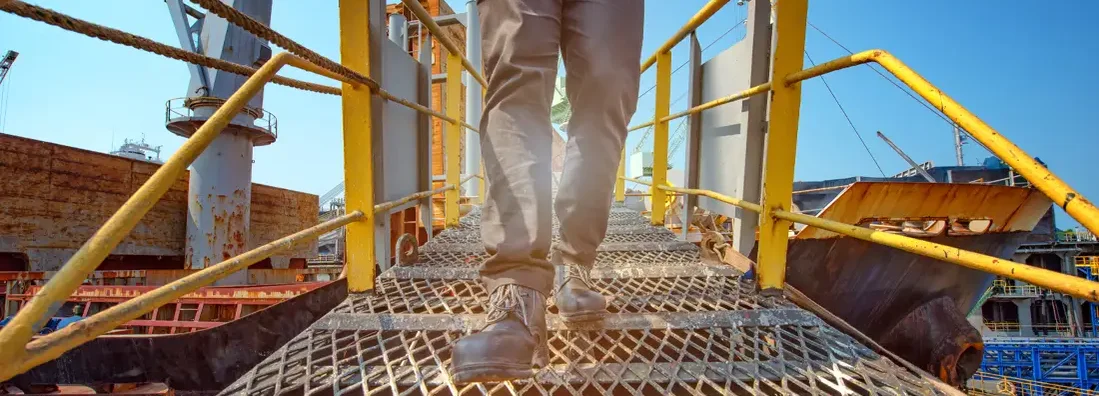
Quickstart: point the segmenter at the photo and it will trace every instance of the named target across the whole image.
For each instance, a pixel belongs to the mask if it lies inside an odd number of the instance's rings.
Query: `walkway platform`
[[[703,260],[696,245],[678,241],[674,234],[663,228],[650,226],[644,217],[624,207],[613,208],[608,235],[599,251],[592,277],[597,287],[612,299],[609,304],[610,316],[600,325],[568,326],[559,319],[553,306],[549,307],[551,365],[538,371],[533,379],[513,382],[455,385],[449,371],[451,347],[458,338],[483,326],[487,293],[477,279],[477,267],[485,255],[480,245],[479,212],[464,216],[459,227],[448,229],[423,246],[416,264],[392,268],[380,275],[374,293],[354,294],[228,387],[222,394],[272,395],[541,394],[564,395],[777,394],[935,394],[935,386],[925,378],[880,355],[783,298],[758,296],[753,285],[730,266]]]

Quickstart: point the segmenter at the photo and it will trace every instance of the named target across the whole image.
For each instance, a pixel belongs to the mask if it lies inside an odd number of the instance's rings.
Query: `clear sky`
[[[810,3],[809,21],[853,51],[880,47],[890,51],[1033,155],[1039,157],[1068,182],[1092,199],[1099,197],[1099,183],[1093,180],[1093,151],[1099,144],[1097,131],[1099,78],[1092,72],[1099,49],[1099,26],[1091,18],[1099,13],[1099,2],[1079,0],[1062,2],[817,0]],[[184,96],[189,76],[181,63],[0,12],[0,51],[15,50],[21,53],[2,88],[6,112],[0,113],[0,132],[104,152],[113,149],[124,138],[141,138],[172,153],[184,140],[164,130],[164,101]],[[321,195],[343,178],[339,98],[276,86],[268,86],[264,106],[279,118],[279,141],[255,151],[254,181]],[[954,164],[951,126],[864,66],[827,75],[827,80],[887,175],[909,167],[874,134],[883,131],[917,161]],[[804,83],[796,179],[809,180],[880,174],[819,78]],[[127,0],[96,2],[51,0],[34,3],[169,44],[178,45],[163,1]],[[332,59],[339,59],[336,1],[275,0],[272,25],[284,34]],[[648,0],[644,49],[646,57],[695,13],[706,0]],[[731,2],[698,31],[702,46],[718,40],[703,56],[708,59],[744,36],[743,26],[717,39],[744,18],[746,9]],[[807,31],[807,53],[818,63],[847,54],[815,30]],[[652,117],[653,94],[642,97],[634,122]],[[988,154],[973,143],[966,146],[966,163],[976,165]],[[686,70],[673,78],[672,100],[686,91]],[[283,70],[283,75],[336,85],[330,81],[295,70]],[[686,46],[680,45],[673,53],[674,66],[687,59]],[[642,77],[642,92],[654,83],[652,70]],[[454,9],[464,10],[466,1],[448,0]],[[632,136],[626,147],[631,153],[640,137]],[[672,162],[682,164],[682,152],[675,152]],[[1063,214],[1059,218],[1059,227],[1071,225]],[[674,111],[686,108],[685,100],[672,107]]]

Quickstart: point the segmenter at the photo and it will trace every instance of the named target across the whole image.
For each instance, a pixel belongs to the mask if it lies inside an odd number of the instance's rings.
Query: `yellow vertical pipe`
[[[460,110],[460,102],[462,91],[461,77],[462,67],[462,59],[460,55],[453,53],[449,53],[447,58],[446,103],[446,115],[456,120],[461,120],[463,116]],[[445,171],[447,184],[456,186],[460,186],[460,161],[459,140],[461,136],[461,125],[447,122],[445,126],[444,142],[445,150]],[[459,209],[459,189],[450,189],[445,194],[445,227],[453,227],[458,225],[460,216]]]
[[[615,186],[615,201],[620,202],[624,202],[625,198],[625,180],[623,179],[625,176],[625,149],[623,149],[620,158],[620,162],[617,175]]]
[[[373,187],[371,93],[366,86],[355,87],[350,84],[342,83],[342,107],[346,208],[348,212],[360,211],[365,214],[363,220],[346,226],[346,241],[345,262],[349,292],[362,292],[374,289],[375,261],[375,247],[373,230],[375,221]],[[370,76],[370,35],[369,22],[370,2],[358,0],[339,0],[340,49],[342,65],[365,76]]]
[[[657,56],[655,111],[654,117],[657,121],[654,126],[654,148],[653,153],[652,176],[653,185],[650,189],[652,196],[652,211],[651,221],[653,225],[663,225],[665,218],[665,202],[666,192],[656,187],[668,185],[667,180],[668,146],[669,121],[658,121],[668,115],[670,110],[671,52],[663,52]]]
[[[778,210],[789,211],[792,204],[792,193],[800,104],[800,83],[786,84],[785,75],[802,70],[806,26],[807,0],[782,0],[776,7],[776,17],[777,41],[774,54],[772,80],[773,89],[770,123],[766,145],[763,191],[763,211],[759,235],[758,263],[759,285],[764,290],[770,289],[781,290],[784,283],[788,237],[788,232],[791,222],[774,216],[773,211]]]

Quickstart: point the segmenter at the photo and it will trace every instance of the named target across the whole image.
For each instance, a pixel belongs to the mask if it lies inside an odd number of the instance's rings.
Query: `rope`
[[[252,76],[258,69],[206,56],[164,44],[139,36],[72,17],[56,11],[15,0],[0,6],[0,10],[58,27],[66,30],[137,49],[150,52],[169,58],[244,76]],[[395,96],[380,88],[375,81],[351,71],[327,59],[272,31],[265,26],[241,13],[240,15],[275,36],[264,38],[320,67],[327,62],[338,67],[334,68],[326,67],[326,69],[363,84],[382,97],[418,111],[423,112],[451,123],[459,124],[472,131],[479,132],[476,127],[425,107]],[[341,95],[341,89],[333,87],[279,76],[275,76],[271,81],[281,85],[313,92],[335,95]],[[230,20],[236,11],[228,7],[231,11],[219,16]],[[210,5],[211,11],[220,10],[219,6]],[[206,0],[198,0],[201,4],[206,4]],[[254,34],[247,26],[241,26]]]
[[[240,27],[256,36],[264,39],[320,67],[367,86],[372,91],[379,90],[379,84],[373,80],[325,57],[276,32],[269,27],[241,12],[217,0],[193,0],[198,4],[212,13],[227,20],[231,23]]]
[[[257,69],[209,57],[157,42],[150,39],[76,18],[45,8],[18,1],[13,1],[0,7],[1,10],[77,33],[156,54],[169,58],[244,76],[251,76]],[[320,93],[340,95],[340,89],[333,87],[283,77],[275,76],[271,82],[290,87]]]

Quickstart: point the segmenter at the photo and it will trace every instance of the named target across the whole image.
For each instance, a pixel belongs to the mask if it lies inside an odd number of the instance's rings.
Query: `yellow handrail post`
[[[449,53],[447,57],[446,101],[446,114],[456,120],[461,120],[463,116],[460,110],[460,103],[462,91],[461,79],[462,65],[462,56],[455,53]],[[456,123],[446,123],[444,139],[445,153],[445,171],[447,184],[458,186],[460,175],[460,159],[459,140],[461,136],[461,125]],[[457,227],[460,218],[459,205],[459,188],[445,192],[445,227]]]
[[[669,121],[659,121],[670,113],[671,61],[671,51],[666,51],[657,55],[656,88],[654,119],[656,119],[653,138],[654,144],[652,170],[652,177],[653,185],[651,189],[652,198],[651,223],[655,225],[663,225],[665,218],[665,201],[666,195],[665,191],[656,187],[667,185],[668,142],[668,129]]]
[[[625,149],[623,149],[620,157],[620,161],[618,169],[615,187],[615,202],[625,202],[625,180],[623,179],[625,176]]]
[[[346,243],[345,262],[349,292],[362,292],[374,289],[375,261],[374,223],[373,168],[372,141],[371,91],[365,86],[356,87],[344,82],[342,89],[342,111],[344,152],[346,211],[361,211],[364,215],[363,221],[349,224],[346,229]],[[341,63],[349,69],[369,77],[370,67],[370,31],[369,24],[370,2],[355,0],[340,0],[339,11]]]
[[[773,91],[770,122],[766,145],[762,206],[764,210],[760,227],[758,257],[758,283],[761,289],[781,290],[784,284],[788,236],[791,222],[774,216],[776,210],[789,210],[792,203],[792,194],[801,93],[799,83],[786,84],[785,76],[801,70],[803,65],[807,9],[807,0],[784,0],[776,6],[777,18],[776,22],[777,40],[773,63],[772,84]]]

